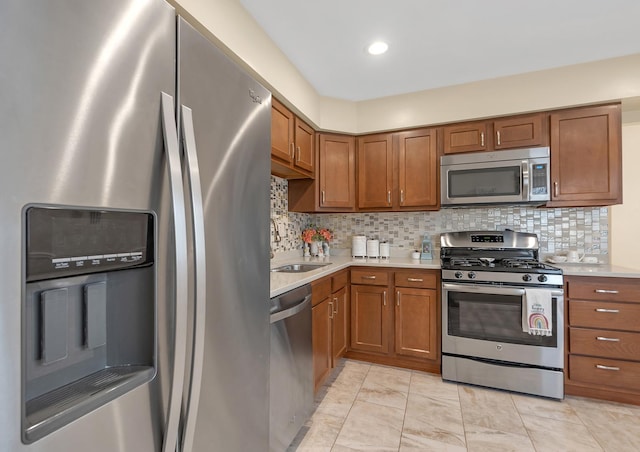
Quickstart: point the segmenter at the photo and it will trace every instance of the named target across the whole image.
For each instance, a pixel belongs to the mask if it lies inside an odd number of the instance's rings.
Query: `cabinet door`
[[[444,154],[450,154],[455,153],[487,150],[488,146],[487,124],[485,121],[480,121],[447,126],[443,127],[444,147]]]
[[[365,209],[374,208],[386,210],[392,207],[393,162],[392,155],[392,134],[378,134],[358,138],[358,206]]]
[[[351,323],[351,349],[355,351],[377,352],[387,354],[389,350],[388,293],[388,287],[360,285],[351,285],[351,311],[350,309]]]
[[[551,165],[552,199],[548,206],[580,206],[616,204],[622,202],[621,187],[621,128],[620,105],[603,106],[574,109],[550,114],[551,146]]]
[[[294,166],[302,170],[308,172],[312,177],[314,174],[315,158],[314,131],[311,127],[296,117],[295,120],[295,129],[294,133],[295,139],[295,145]]]
[[[316,392],[324,381],[331,369],[331,319],[330,319],[332,308],[330,298],[326,298],[318,304],[312,308],[312,344],[313,364],[314,386]]]
[[[346,287],[343,287],[332,295],[333,308],[332,319],[332,367],[335,367],[339,358],[343,356],[347,349],[348,327],[348,321],[347,310],[349,305],[348,300],[348,293]]]
[[[395,341],[395,354],[434,360],[438,359],[437,344],[437,291],[429,289],[396,288]]]
[[[356,161],[355,156],[355,138],[341,135],[320,134],[319,141],[319,169],[320,187],[319,194],[320,198],[319,203],[320,208],[355,208],[356,193],[355,170]]]
[[[507,149],[530,146],[540,146],[548,142],[543,135],[543,114],[534,114],[536,115],[520,116],[512,118],[496,119],[494,122],[494,149]]]
[[[271,157],[284,163],[291,163],[293,154],[294,118],[294,114],[275,99],[272,99],[271,137]]]
[[[397,134],[399,191],[399,208],[410,207],[434,208],[438,207],[437,177],[438,167],[435,129],[423,129],[414,131],[402,132]]]

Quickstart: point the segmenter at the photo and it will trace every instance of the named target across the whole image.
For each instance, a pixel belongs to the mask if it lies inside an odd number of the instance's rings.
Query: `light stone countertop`
[[[388,267],[437,270],[441,268],[439,258],[431,260],[414,260],[408,257],[396,256],[386,259],[353,258],[343,254],[321,258],[313,257],[301,257],[297,251],[285,253],[281,256],[277,256],[271,262],[270,268],[274,268],[282,265],[300,263],[326,263],[331,264],[309,272],[299,273],[292,273],[270,272],[270,294],[271,298],[333,273],[342,269],[357,266]],[[607,264],[551,264],[562,269],[565,276],[584,276],[634,278],[640,278],[640,269],[635,269]]]

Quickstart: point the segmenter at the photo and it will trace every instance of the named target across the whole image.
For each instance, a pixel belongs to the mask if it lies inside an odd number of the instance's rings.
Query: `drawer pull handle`
[[[620,342],[620,339],[618,338],[611,338],[598,336],[598,337],[595,338],[599,341],[619,342]]]
[[[368,276],[364,275],[366,276],[362,276],[362,280],[363,279],[375,280],[376,278],[376,276],[374,275]]]
[[[336,315],[338,314],[338,298],[333,298],[334,303],[334,307],[333,314]]]
[[[617,294],[620,292],[617,290],[613,290],[599,289],[595,289],[594,291],[595,293],[612,294]]]
[[[484,147],[485,145],[485,139],[484,132],[481,132],[481,146]]]
[[[406,279],[410,282],[423,282],[423,279],[421,278],[408,278]]]
[[[332,302],[327,303],[329,304],[330,313],[329,314],[329,319],[333,319],[334,317],[334,303]]]
[[[401,292],[399,291],[397,291],[397,306],[400,306]]]
[[[386,306],[387,304],[387,292],[385,291],[383,291],[383,306]]]
[[[620,369],[619,367],[607,366],[597,364],[596,367],[597,369],[613,371],[619,371]]]
[[[596,308],[595,310],[596,312],[605,313],[618,313],[621,312],[617,309],[612,309]]]

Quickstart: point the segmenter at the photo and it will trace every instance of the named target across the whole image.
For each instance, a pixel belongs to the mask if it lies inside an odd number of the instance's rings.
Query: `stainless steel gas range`
[[[562,270],[539,262],[538,237],[534,234],[505,231],[467,231],[441,234],[442,293],[442,377],[446,380],[473,384],[560,399],[564,397],[563,367],[564,363],[564,302]],[[536,325],[528,323],[537,316],[544,320]],[[532,307],[543,312],[530,317]]]

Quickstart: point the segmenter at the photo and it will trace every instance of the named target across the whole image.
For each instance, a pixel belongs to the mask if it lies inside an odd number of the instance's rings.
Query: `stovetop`
[[[540,262],[538,258],[538,240],[535,234],[506,231],[462,231],[464,232],[444,233],[441,237],[441,255],[442,277],[443,281],[451,281],[471,283],[500,284],[507,284],[527,286],[563,286],[562,269]]]

